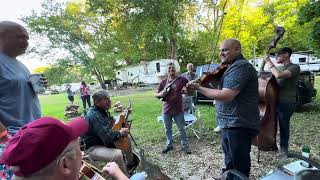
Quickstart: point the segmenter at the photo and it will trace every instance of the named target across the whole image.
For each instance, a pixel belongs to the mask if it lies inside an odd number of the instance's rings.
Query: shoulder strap
[[[182,77],[183,76],[178,76],[178,77],[170,82],[167,86],[168,87],[169,87],[176,81]],[[168,84],[168,80],[167,78],[167,82]]]

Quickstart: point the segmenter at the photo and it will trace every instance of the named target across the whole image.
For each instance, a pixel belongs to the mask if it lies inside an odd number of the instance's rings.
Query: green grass
[[[66,93],[62,93],[64,94],[47,95],[43,95],[39,96],[40,101],[41,105],[42,111],[43,116],[49,116],[57,118],[61,120],[67,120],[64,116],[64,110],[66,105],[69,104],[69,101]],[[75,104],[79,105],[81,108],[82,111],[82,102],[79,96],[75,96]]]
[[[131,130],[134,137],[138,144],[143,145],[151,144],[156,143],[163,142],[165,137],[163,128],[162,124],[157,122],[157,118],[161,113],[162,108],[161,103],[159,100],[153,97],[154,91],[142,91],[137,94],[127,96],[123,96],[111,97],[113,103],[120,100],[122,105],[127,105],[130,97],[132,104],[132,112],[130,116],[132,123],[132,128]],[[59,119],[64,121],[68,121],[68,119],[64,117],[64,108],[69,102],[65,93],[61,94],[51,95],[46,95],[40,96],[40,99],[42,108],[43,116],[51,116]],[[216,122],[215,120],[214,109],[212,104],[201,104],[197,106],[203,120],[203,132],[210,132],[204,134],[204,138],[205,137],[211,138],[210,133],[215,126]],[[82,113],[82,104],[81,100],[79,96],[75,96],[75,104],[79,105]],[[112,114],[117,115],[116,112]]]

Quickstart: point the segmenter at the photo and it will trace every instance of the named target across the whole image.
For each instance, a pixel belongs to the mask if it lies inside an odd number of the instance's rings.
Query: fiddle
[[[214,84],[219,81],[219,80],[227,69],[229,67],[230,63],[227,63],[225,62],[211,72],[206,72],[202,74],[198,81],[201,86],[208,87],[213,87],[213,83]]]
[[[214,88],[219,80],[230,65],[230,63],[223,62],[222,64],[215,69],[213,71],[209,72],[210,66],[208,67],[208,71],[203,73],[198,79],[192,81],[190,82],[198,84],[201,86],[205,87]],[[188,93],[190,91],[189,87],[187,86]]]

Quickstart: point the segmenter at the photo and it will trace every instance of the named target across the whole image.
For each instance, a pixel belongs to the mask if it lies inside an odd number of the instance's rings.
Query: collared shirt
[[[41,117],[41,112],[40,105],[37,94],[33,90],[29,79],[30,73],[24,65],[16,59],[8,56],[0,52],[0,121],[5,125],[9,132],[13,133],[20,129],[20,128],[33,120],[37,119]]]
[[[115,147],[113,143],[113,142],[121,137],[121,133],[117,131],[113,131],[112,128],[114,123],[114,119],[113,118],[108,111],[106,111],[100,108],[95,105],[93,105],[88,111],[85,117],[85,119],[89,124],[89,128],[87,133],[83,136],[81,138],[85,143],[86,149],[87,149],[93,146],[99,145],[103,145],[110,148],[114,148]]]
[[[186,78],[182,77],[181,77],[175,81],[170,87],[170,90],[166,97],[166,101],[163,104],[163,114],[172,115],[177,115],[183,112],[182,99],[182,93],[181,91],[184,86],[188,83],[188,80]],[[166,79],[161,81],[158,87],[158,92],[162,91],[166,86],[168,84],[171,82]]]
[[[259,120],[260,120],[259,113],[258,105],[259,101],[258,86],[258,80],[257,73],[253,66],[246,60],[245,60],[241,54],[234,62],[225,72],[220,80],[219,85],[219,89],[226,88],[241,91],[231,102],[224,102],[216,100],[216,107],[217,117],[219,124],[222,128],[240,127],[258,130]]]
[[[191,72],[191,73],[187,71],[188,72],[183,73],[181,76],[185,77],[188,81],[194,80],[198,78],[197,74],[195,72]]]

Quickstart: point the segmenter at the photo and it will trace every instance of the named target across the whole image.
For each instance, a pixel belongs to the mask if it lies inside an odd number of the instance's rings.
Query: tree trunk
[[[92,70],[94,75],[95,75],[98,81],[102,88],[102,89],[106,89],[106,85],[105,84],[103,75],[101,74],[97,68],[93,68],[93,70]]]
[[[170,41],[171,48],[170,53],[170,57],[171,59],[175,59],[176,61],[177,57],[177,45],[176,38],[171,38]]]

